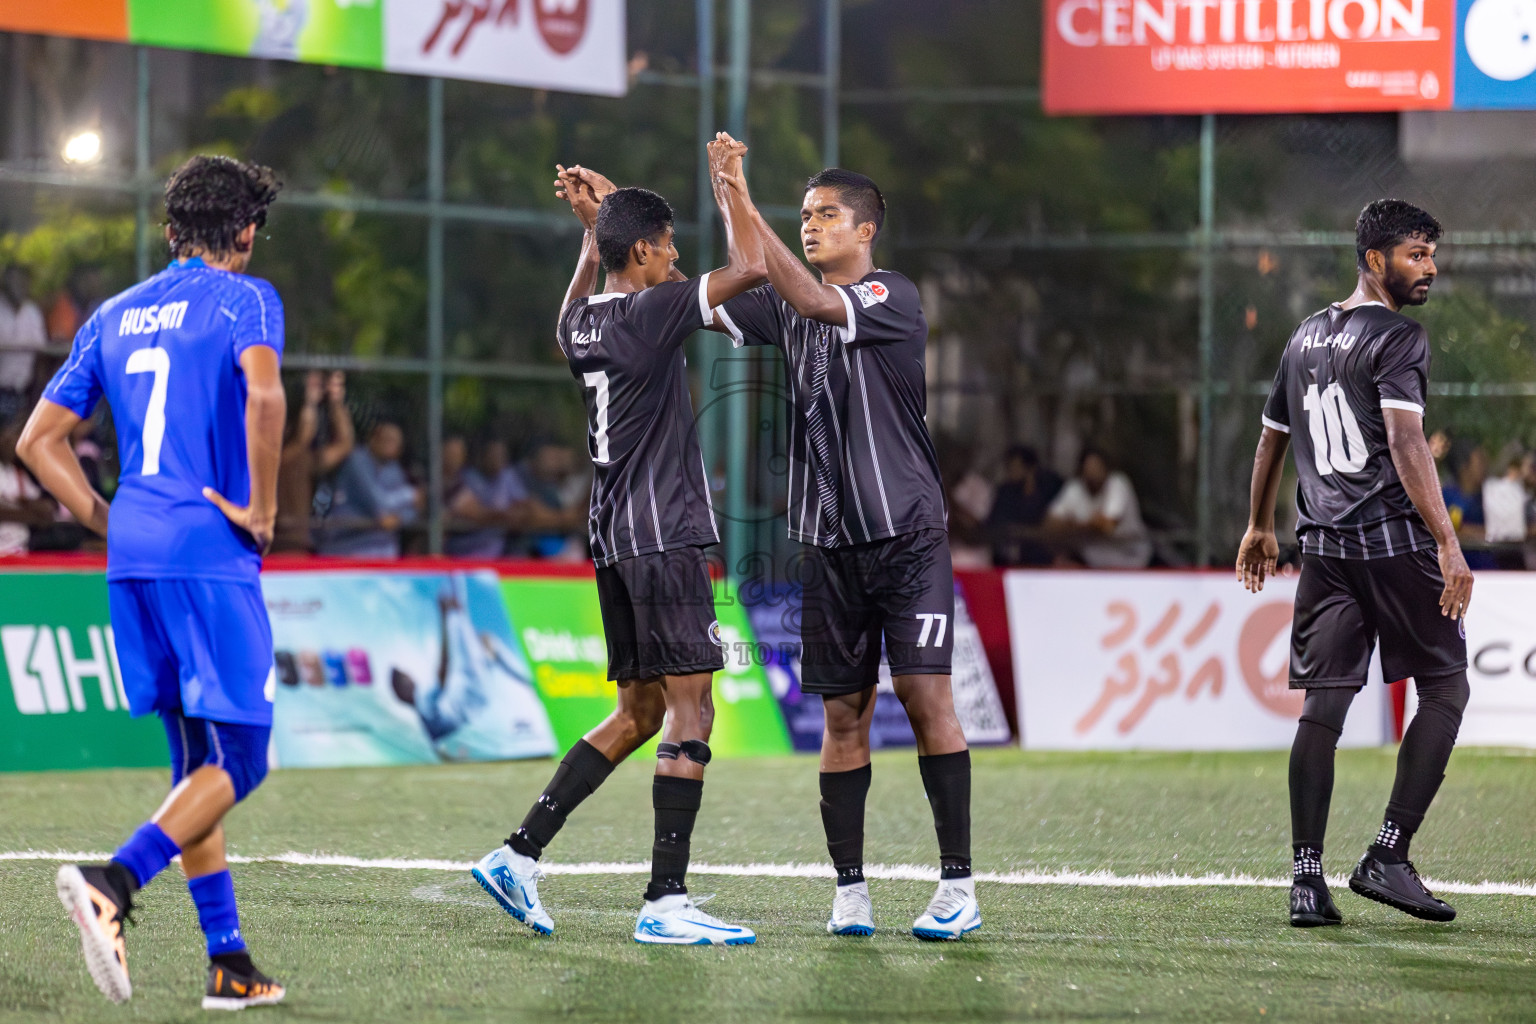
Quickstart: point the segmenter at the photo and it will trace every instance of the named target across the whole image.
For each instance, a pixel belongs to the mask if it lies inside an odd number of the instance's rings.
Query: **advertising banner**
[[[112,767],[147,767],[168,765],[167,743],[158,717],[130,718],[110,624],[106,585],[103,573],[40,573],[0,572],[0,678],[0,771]]]
[[[1192,750],[1281,749],[1291,745],[1303,695],[1288,688],[1289,642],[1296,577],[1272,578],[1259,596],[1247,593],[1226,573],[1013,572],[1005,580],[1012,635],[1022,745],[1032,749],[1161,749]],[[1341,745],[1373,746],[1386,741],[1386,687],[1373,682],[1354,701]]]
[[[1471,695],[1458,736],[1458,745],[1536,747],[1536,577],[1526,573],[1478,572],[1474,596],[1466,621]],[[1410,685],[1405,720],[1410,719],[1416,704],[1414,688]]]
[[[606,95],[623,95],[627,89],[626,0],[0,0],[0,30],[115,40],[169,48],[363,68]]]
[[[607,653],[595,581],[588,579],[542,579],[512,578],[501,581],[502,595],[515,632],[532,665],[532,678],[550,718],[559,750],[565,750],[615,709],[617,685],[607,680]],[[714,678],[715,720],[710,745],[717,757],[788,753],[792,746],[776,704],[746,613],[727,584],[716,583],[716,608],[727,667]],[[643,751],[655,751],[652,743]]]
[[[1358,111],[1450,108],[1457,0],[1045,0],[1044,7],[1043,106],[1051,114]],[[1524,0],[1477,0],[1477,4],[1524,8]],[[1501,47],[1524,46],[1512,36]],[[1500,56],[1513,67],[1519,59]]]
[[[1536,108],[1536,4],[1526,0],[1457,0],[1457,17],[1460,28],[1455,49],[1455,106],[1460,109]]]
[[[556,752],[554,734],[532,682],[532,670],[509,625],[496,574],[485,573],[277,572],[263,575],[263,588],[272,625],[277,666],[273,743],[276,764],[285,767],[410,764],[550,756]]]
[[[123,41],[128,38],[127,0],[3,0],[0,4],[0,31],[7,31]]]

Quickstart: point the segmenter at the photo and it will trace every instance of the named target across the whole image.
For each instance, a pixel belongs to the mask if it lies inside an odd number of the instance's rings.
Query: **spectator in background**
[[[333,473],[347,458],[355,446],[355,428],[346,402],[345,375],[340,370],[326,374],[311,370],[305,377],[303,400],[291,413],[285,434],[278,476],[278,506],[272,552],[308,552],[314,549],[311,524],[317,482]],[[326,408],[327,438],[321,442],[320,435],[322,400]]]
[[[527,488],[532,508],[531,534],[524,545],[524,553],[537,558],[586,558],[584,537],[579,539],[571,535],[584,527],[588,512],[587,503],[590,487],[575,470],[575,455],[570,446],[548,439],[535,441],[518,472]]]
[[[25,410],[27,405],[27,392],[33,380],[36,358],[35,350],[42,350],[48,342],[43,313],[30,297],[31,275],[27,268],[13,264],[0,273],[0,423],[8,423]]]
[[[1448,430],[1442,428],[1433,432],[1428,439],[1429,450],[1437,468],[1440,483],[1443,487],[1452,481],[1452,475],[1446,461],[1452,447],[1452,439]]]
[[[1049,565],[1053,559],[1049,547],[1037,536],[1046,519],[1048,510],[1062,489],[1063,482],[1058,474],[1041,465],[1037,451],[1030,446],[1013,446],[1005,456],[1004,479],[997,489],[987,525],[993,541],[993,562],[999,566],[1023,565],[1032,566]]]
[[[357,446],[342,464],[331,484],[330,509],[320,531],[318,549],[320,554],[362,558],[398,558],[401,551],[400,527],[417,522],[423,503],[421,491],[410,480],[400,460],[404,450],[404,433],[396,423],[384,421],[374,426],[366,446]]]
[[[1528,534],[1527,508],[1529,500],[1524,479],[1525,454],[1517,449],[1502,454],[1500,461],[1505,466],[1502,475],[1488,478],[1484,483],[1482,497],[1485,525],[1485,538],[1491,544],[1524,544]],[[1497,567],[1503,569],[1523,569],[1525,565],[1524,551],[1506,549],[1492,552]]]
[[[991,555],[985,524],[992,509],[995,496],[995,486],[974,467],[975,459],[970,451],[942,440],[938,444],[938,456],[948,512],[948,528],[952,561],[955,568],[964,569],[984,568],[991,566]]]
[[[1088,448],[1080,456],[1077,476],[1066,484],[1047,510],[1047,530],[1073,552],[1081,563],[1091,568],[1143,569],[1151,562],[1152,546],[1139,510],[1139,503],[1132,483],[1124,473],[1112,469],[1106,456],[1096,449]]]
[[[1447,462],[1452,481],[1442,486],[1442,494],[1454,528],[1463,547],[1468,566],[1471,570],[1496,568],[1492,554],[1482,547],[1485,541],[1485,512],[1483,502],[1483,488],[1487,477],[1488,457],[1485,448],[1469,439],[1458,439],[1452,443]]]
[[[60,343],[68,343],[99,306],[108,293],[101,267],[91,264],[77,266],[71,273],[66,286],[57,295],[46,313],[46,332],[48,337]]]
[[[445,516],[444,551],[451,557],[476,558],[496,558],[502,554],[506,543],[506,508],[498,510],[490,502],[490,488],[471,483],[472,476],[478,481],[479,475],[467,468],[468,446],[464,438],[456,435],[445,439],[442,450],[443,482],[443,505]]]
[[[22,555],[29,551],[30,526],[47,526],[54,521],[54,506],[16,458],[16,445],[23,423],[17,419],[0,428],[0,556]]]

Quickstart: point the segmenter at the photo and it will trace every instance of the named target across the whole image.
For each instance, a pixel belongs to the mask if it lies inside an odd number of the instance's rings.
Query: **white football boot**
[[[956,940],[981,926],[982,921],[974,892],[974,878],[941,880],[925,913],[917,918],[911,930],[916,937],[926,940]]]
[[[728,924],[702,911],[687,894],[673,894],[645,903],[638,917],[633,937],[635,942],[652,944],[727,945],[755,944],[756,935],[753,931],[744,927]]]
[[[484,856],[471,871],[472,876],[505,911],[540,935],[552,935],[554,928],[554,922],[539,900],[537,884],[544,876],[533,859],[520,854],[504,845]]]
[[[837,887],[832,913],[826,927],[829,934],[844,936],[869,936],[875,933],[871,900],[866,881]]]

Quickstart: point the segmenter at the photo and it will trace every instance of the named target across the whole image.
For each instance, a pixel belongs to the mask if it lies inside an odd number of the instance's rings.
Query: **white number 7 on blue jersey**
[[[158,475],[160,468],[160,455],[166,427],[165,410],[170,361],[167,351],[156,346],[133,351],[127,362],[126,370],[127,374],[152,373],[154,377],[148,406],[143,424],[142,441],[143,454],[141,476]]]

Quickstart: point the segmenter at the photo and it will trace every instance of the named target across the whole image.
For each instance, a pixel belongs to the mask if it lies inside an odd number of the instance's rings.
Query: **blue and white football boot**
[[[554,928],[554,922],[539,900],[537,884],[544,876],[533,859],[520,854],[504,845],[484,856],[471,871],[472,876],[505,911],[540,935],[552,935]]]
[[[912,934],[925,941],[956,940],[981,926],[982,920],[974,893],[974,879],[968,878],[941,880],[937,890],[924,914],[917,918],[912,927]]]
[[[639,915],[633,937],[635,942],[651,944],[726,945],[755,944],[756,937],[753,931],[744,927],[728,924],[702,911],[687,894],[673,894],[645,903]],[[700,903],[711,897],[704,897]]]
[[[867,882],[863,881],[849,885],[837,887],[832,913],[826,927],[829,934],[843,936],[868,936],[874,934],[875,928]]]

